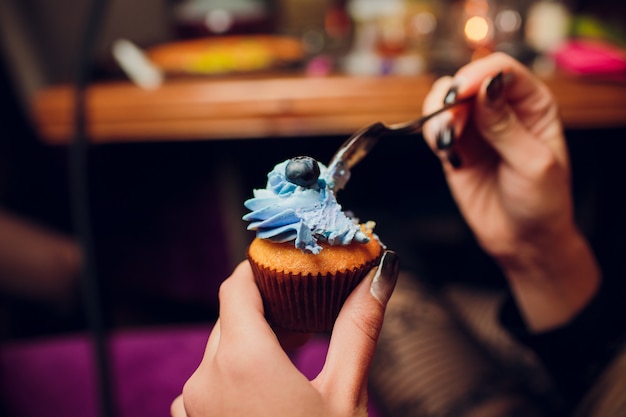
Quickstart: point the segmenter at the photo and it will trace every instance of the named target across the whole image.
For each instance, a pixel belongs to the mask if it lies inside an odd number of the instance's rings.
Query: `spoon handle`
[[[331,159],[328,168],[329,173],[328,179],[331,183],[331,188],[336,191],[344,187],[350,177],[350,170],[354,166],[368,154],[381,137],[386,136],[397,136],[410,134],[419,132],[425,123],[433,117],[451,108],[468,102],[472,100],[475,96],[470,96],[445,105],[436,111],[412,121],[388,126],[381,122],[377,122],[358,131],[347,139],[340,147]]]
[[[459,105],[467,103],[473,100],[475,96],[473,95],[458,100],[452,103],[449,103],[434,111],[415,120],[388,126],[388,129],[395,135],[402,135],[419,132],[427,121],[443,112]]]

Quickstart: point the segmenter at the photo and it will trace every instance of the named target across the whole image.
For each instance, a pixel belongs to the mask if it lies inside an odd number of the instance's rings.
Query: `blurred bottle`
[[[495,49],[504,52],[521,60],[524,58],[527,53],[523,37],[523,16],[525,12],[522,5],[522,1],[518,0],[499,0],[495,6],[494,15],[494,24],[495,32],[494,39]]]
[[[559,0],[539,0],[532,3],[528,9],[525,28],[525,39],[527,44],[540,54],[544,54],[549,53],[559,47],[567,37],[568,30],[571,17],[570,12],[563,2]]]
[[[430,55],[439,21],[439,17],[442,12],[440,7],[440,3],[430,0],[407,0],[406,22],[408,50],[423,56],[427,61]]]
[[[278,0],[276,4],[277,20],[277,33],[298,39],[301,43],[306,55],[306,73],[310,75],[327,75],[335,70],[338,62],[346,53],[350,46],[352,25],[346,10],[346,0]]]
[[[403,0],[348,0],[347,9],[354,26],[354,33],[351,48],[343,61],[343,70],[350,75],[378,75],[384,72],[384,59],[380,52],[389,53],[390,46],[385,45],[385,41],[381,39],[381,33],[380,22],[393,19],[397,15],[403,12]]]
[[[437,23],[437,18],[433,1],[423,0],[350,0],[348,4],[348,11],[354,23],[354,34],[352,48],[345,60],[345,71],[351,74],[366,75],[392,74],[397,75],[414,75],[424,72],[426,68],[426,60]]]
[[[563,2],[559,0],[539,0],[534,2],[529,6],[524,31],[525,43],[535,51],[537,55],[532,65],[535,72],[543,76],[547,76],[553,73],[556,66],[551,54],[561,46],[568,36],[569,26],[571,18],[571,14],[569,10]]]
[[[172,17],[175,34],[180,38],[193,38],[209,36],[244,34],[268,34],[274,32],[275,24],[274,1],[270,0],[172,0]]]
[[[394,58],[393,73],[399,75],[416,75],[421,74],[430,70],[432,58],[432,53],[436,30],[438,26],[440,10],[438,2],[430,0],[405,0],[404,5],[404,10],[402,18],[402,31],[398,30],[398,34],[402,34],[402,38],[401,49],[397,48],[397,53]]]

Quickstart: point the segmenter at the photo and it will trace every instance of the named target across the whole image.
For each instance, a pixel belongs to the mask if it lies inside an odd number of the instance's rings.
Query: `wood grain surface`
[[[435,78],[426,75],[418,77],[359,77],[337,76],[314,78],[287,76],[240,78],[181,78],[169,80],[157,90],[146,91],[124,81],[94,83],[88,90],[88,119],[90,140],[95,143],[190,140],[216,140],[335,135],[347,135],[368,124],[378,121],[394,124],[420,116],[422,101]],[[565,126],[569,129],[626,127],[626,84],[578,79],[566,76],[556,76],[545,80],[557,99]],[[51,144],[67,144],[72,138],[72,86],[60,85],[42,89],[33,100],[32,111],[36,127],[44,141]]]

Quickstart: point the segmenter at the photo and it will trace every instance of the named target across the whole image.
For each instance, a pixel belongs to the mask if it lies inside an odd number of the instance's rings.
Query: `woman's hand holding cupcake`
[[[594,294],[599,283],[599,272],[593,255],[574,220],[569,161],[566,144],[555,101],[550,92],[525,66],[504,54],[497,53],[466,65],[452,77],[444,77],[435,83],[424,104],[424,114],[428,113],[449,102],[475,94],[474,103],[444,113],[424,126],[424,135],[431,148],[442,157],[445,174],[454,197],[462,213],[483,248],[499,263],[506,275],[528,326],[535,331],[542,331],[563,324],[575,315]]]
[[[283,335],[280,340],[264,318],[263,303],[248,261],[242,262],[220,288],[220,317],[209,338],[201,364],[185,385],[182,394],[172,403],[172,417],[247,416],[367,416],[367,376],[383,320],[385,307],[395,285],[398,273],[398,259],[394,252],[386,251],[379,267],[372,270],[347,299],[335,323],[325,364],[319,375],[311,381],[298,371],[284,351],[289,345],[303,340],[304,334]]]

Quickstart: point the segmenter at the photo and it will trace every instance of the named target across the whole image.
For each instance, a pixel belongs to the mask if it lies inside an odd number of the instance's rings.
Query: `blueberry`
[[[285,171],[285,176],[288,181],[299,186],[305,187],[309,187],[317,183],[320,173],[319,163],[313,158],[305,156],[300,156],[291,159],[287,164]]]

